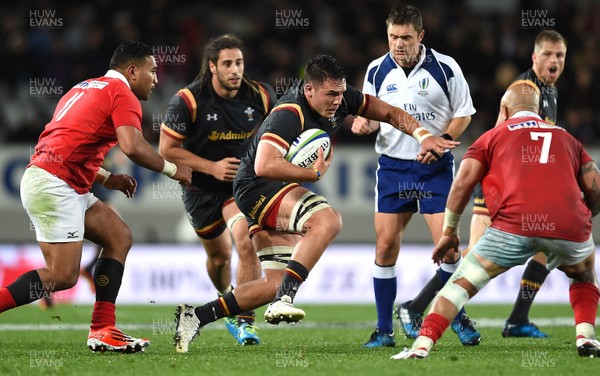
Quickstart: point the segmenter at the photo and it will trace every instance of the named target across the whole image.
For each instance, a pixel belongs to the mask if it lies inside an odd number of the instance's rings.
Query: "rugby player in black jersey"
[[[290,163],[283,158],[292,142],[305,129],[320,128],[332,136],[337,132],[347,115],[359,115],[373,120],[384,121],[419,140],[422,148],[416,159],[424,163],[432,162],[447,149],[451,149],[460,143],[434,136],[406,112],[347,85],[344,70],[332,56],[319,55],[308,62],[304,78],[284,95],[258,130],[240,164],[234,183],[234,197],[249,224],[250,234],[265,274],[264,278],[239,285],[221,298],[198,307],[183,304],[177,307],[175,342],[177,352],[186,352],[201,327],[221,317],[256,308],[270,302],[264,319],[271,324],[301,321],[305,315],[301,309],[294,307],[293,300],[298,289],[327,247],[343,227],[340,214],[328,204],[326,199],[302,187],[299,183],[317,181],[326,174],[333,157],[333,150],[326,160],[321,150],[313,168],[303,168]]]
[[[238,285],[261,277],[261,270],[255,250],[248,234],[248,228],[245,218],[234,201],[232,184],[242,156],[246,150],[250,138],[276,103],[276,95],[269,85],[251,80],[244,72],[243,43],[237,36],[226,34],[210,40],[205,48],[201,70],[195,81],[179,91],[171,100],[162,124],[159,149],[162,156],[171,161],[183,161],[193,168],[192,184],[182,187],[182,198],[190,222],[206,250],[208,275],[221,296],[231,291],[231,276],[232,238],[239,256],[236,278]],[[260,344],[254,326],[254,311],[248,310],[224,317],[226,326],[241,345]]]

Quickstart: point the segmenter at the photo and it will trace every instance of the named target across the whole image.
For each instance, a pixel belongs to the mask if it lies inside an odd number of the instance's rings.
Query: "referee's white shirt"
[[[394,60],[390,52],[385,55],[371,62],[367,70],[363,89],[364,93],[375,96],[388,103],[404,110],[417,119],[422,126],[438,137],[445,132],[447,127],[453,118],[471,115],[475,113],[468,85],[460,68],[454,59],[424,46],[420,44],[420,59],[407,77],[402,69]],[[389,124],[382,122],[380,130],[377,137],[375,149],[377,153],[399,159],[414,160],[420,149],[418,141],[393,127]]]

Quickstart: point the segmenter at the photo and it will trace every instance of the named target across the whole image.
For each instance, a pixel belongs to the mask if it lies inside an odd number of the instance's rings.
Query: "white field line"
[[[257,325],[262,329],[342,329],[372,329],[376,323],[370,321],[352,322],[320,322],[310,321],[292,325],[282,324],[276,327],[257,321]],[[61,331],[66,330],[85,331],[89,331],[89,324],[77,324],[61,323],[60,322],[53,324],[0,324],[0,331]],[[123,324],[117,326],[123,330],[149,330],[161,334],[165,334],[174,329],[174,320],[170,319],[160,318],[155,323]],[[574,326],[574,317],[556,317],[554,318],[535,318],[534,322],[540,327]],[[479,318],[475,320],[477,328],[502,328],[505,323],[505,319],[490,318]],[[209,325],[201,330],[221,330],[225,328],[217,322]],[[597,319],[596,326],[600,325],[600,319]]]

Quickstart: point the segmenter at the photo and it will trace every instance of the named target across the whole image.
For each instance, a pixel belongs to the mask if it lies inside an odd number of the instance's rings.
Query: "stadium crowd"
[[[120,2],[113,0],[98,0],[90,4],[72,1],[39,0],[0,4],[0,49],[3,59],[0,77],[0,142],[35,142],[60,97],[74,85],[85,78],[104,75],[105,64],[117,44],[124,40],[138,39],[152,46],[157,56],[159,85],[144,107],[145,136],[152,142],[158,141],[160,123],[170,97],[196,76],[203,47],[210,37],[229,32],[239,34],[246,43],[245,56],[253,78],[270,83],[279,96],[295,83],[308,58],[319,53],[328,53],[338,58],[346,70],[351,85],[362,87],[363,75],[369,62],[387,51],[384,22],[388,11],[397,3],[393,1],[330,2],[308,1],[255,1],[250,5],[240,0],[227,1],[227,5],[201,2],[160,0]],[[566,37],[568,43],[566,68],[559,83],[559,125],[563,119],[569,124],[571,133],[586,145],[600,145],[600,32],[600,3],[596,1],[482,1],[453,0],[418,2],[426,25],[424,43],[453,56],[461,66],[468,82],[477,112],[461,141],[469,143],[495,123],[500,97],[513,78],[531,66],[533,39],[541,28],[554,28]],[[360,138],[343,131],[345,141],[372,144],[371,137]]]

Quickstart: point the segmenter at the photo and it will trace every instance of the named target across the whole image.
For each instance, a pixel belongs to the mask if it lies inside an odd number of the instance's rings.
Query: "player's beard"
[[[224,79],[219,75],[217,75],[217,78],[221,87],[225,90],[228,91],[236,91],[240,89],[242,80],[242,77],[239,77],[239,81],[238,84],[231,84],[228,79]]]

